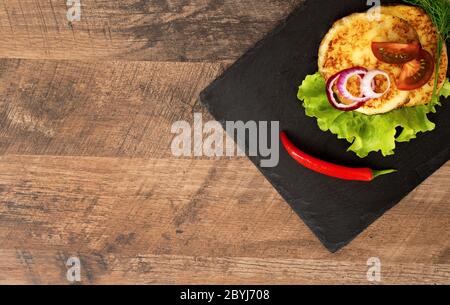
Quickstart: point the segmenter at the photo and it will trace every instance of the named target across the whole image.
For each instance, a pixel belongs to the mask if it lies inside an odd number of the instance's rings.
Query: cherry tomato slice
[[[382,42],[372,42],[372,51],[376,58],[381,61],[386,63],[393,64],[403,64],[417,58],[420,52],[421,48],[420,43],[414,43],[406,44],[402,43]]]
[[[433,57],[430,53],[425,50],[421,50],[417,58],[405,64],[403,67],[398,80],[397,81],[397,85],[398,89],[406,91],[413,90],[417,89],[425,85],[430,80],[433,75],[434,69],[434,61]]]

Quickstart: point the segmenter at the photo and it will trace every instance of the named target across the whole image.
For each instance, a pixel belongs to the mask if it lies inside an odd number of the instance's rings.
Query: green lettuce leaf
[[[431,112],[436,112],[435,106],[440,105],[438,100],[433,101],[427,105],[412,107],[407,107],[395,110],[385,114],[368,116],[355,111],[349,112],[343,112],[332,107],[329,103],[326,94],[326,84],[320,73],[307,76],[299,88],[298,97],[303,103],[306,115],[317,119],[318,126],[323,131],[329,131],[338,136],[338,138],[347,140],[351,145],[348,150],[356,153],[359,157],[363,158],[369,155],[369,153],[380,151],[384,156],[393,155],[397,142],[407,142],[417,137],[418,133],[431,131],[435,129],[435,124],[428,119],[427,115]],[[450,96],[450,82],[447,80],[443,88],[439,94],[446,97]],[[397,128],[402,131],[399,134]]]
[[[448,98],[450,95],[450,82],[447,78],[447,80],[440,92],[440,95],[446,97],[444,98]]]

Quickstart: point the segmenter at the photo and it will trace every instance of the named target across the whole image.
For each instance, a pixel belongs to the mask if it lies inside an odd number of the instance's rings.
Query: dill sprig
[[[436,57],[435,82],[434,84],[433,97],[437,97],[437,92],[439,73],[441,58],[444,46],[446,40],[450,38],[450,0],[404,0],[405,2],[422,8],[430,17],[432,21],[437,29],[438,35],[438,39]]]

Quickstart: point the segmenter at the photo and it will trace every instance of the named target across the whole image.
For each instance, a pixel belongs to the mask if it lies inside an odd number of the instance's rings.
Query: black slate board
[[[435,131],[421,135],[410,143],[397,144],[396,155],[384,158],[378,153],[361,160],[354,153],[346,151],[349,145],[345,140],[339,140],[333,134],[320,131],[314,118],[308,118],[296,97],[298,86],[308,74],[317,72],[317,52],[320,42],[334,21],[351,13],[367,10],[366,0],[306,0],[279,26],[238,61],[201,94],[201,101],[218,121],[280,121],[280,128],[287,131],[289,135],[302,149],[326,160],[353,167],[390,168],[399,169],[398,173],[383,177],[371,183],[349,182],[327,177],[298,166],[280,146],[280,162],[276,168],[260,168],[260,157],[249,157],[252,161],[330,251],[335,252],[347,244],[384,213],[391,208],[446,162],[449,158],[450,132],[450,101],[445,101],[436,114],[432,115],[432,120],[438,125]],[[382,1],[383,5],[397,1]]]

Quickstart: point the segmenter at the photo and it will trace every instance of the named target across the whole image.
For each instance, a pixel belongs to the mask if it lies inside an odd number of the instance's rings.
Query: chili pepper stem
[[[389,174],[396,172],[397,172],[397,170],[391,169],[389,170],[384,170],[380,171],[372,170],[373,175],[373,179],[374,179],[381,176]]]

